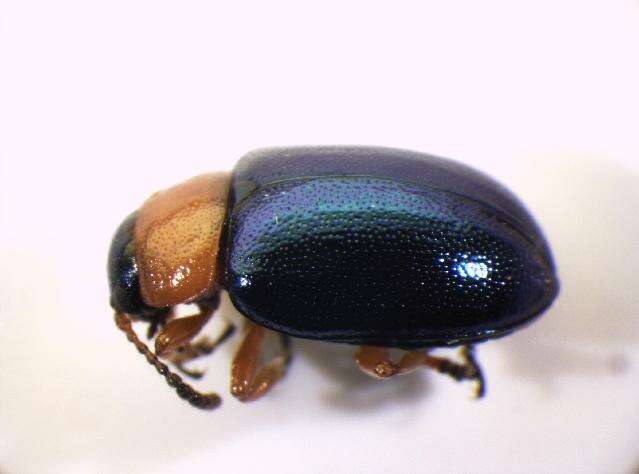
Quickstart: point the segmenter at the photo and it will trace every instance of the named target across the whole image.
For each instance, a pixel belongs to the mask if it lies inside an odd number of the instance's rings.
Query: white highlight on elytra
[[[486,263],[482,262],[462,262],[457,265],[457,270],[461,277],[468,277],[476,279],[480,279],[487,278],[488,274],[488,267]]]
[[[492,265],[493,261],[489,259],[484,255],[476,255],[460,254],[452,259],[452,271],[462,278],[468,278],[476,280],[480,280],[485,279],[492,280],[490,277],[493,270]],[[441,258],[437,260],[442,263],[445,259]]]

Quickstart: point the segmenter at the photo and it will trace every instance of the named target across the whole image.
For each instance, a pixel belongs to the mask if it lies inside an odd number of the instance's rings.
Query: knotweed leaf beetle
[[[179,395],[198,408],[212,409],[221,402],[217,394],[200,394],[159,360],[159,356],[173,363],[184,374],[198,378],[202,373],[189,371],[183,363],[211,352],[233,332],[230,325],[216,341],[197,335],[216,310],[221,290],[227,291],[234,306],[247,318],[243,340],[232,364],[230,392],[242,402],[257,399],[284,375],[290,359],[288,336],[358,345],[354,360],[363,371],[381,379],[426,366],[459,380],[475,380],[477,397],[484,394],[484,378],[473,354],[473,344],[508,334],[525,325],[549,307],[559,290],[551,251],[537,224],[517,198],[490,177],[456,162],[424,154],[396,149],[361,147],[298,147],[256,150],[243,157],[231,173],[204,174],[152,196],[122,223],[113,238],[108,263],[111,299],[117,325],[176,390]],[[267,329],[283,335],[281,352],[265,364],[258,363]],[[149,339],[157,332],[153,353],[132,329],[132,320],[149,321]],[[429,354],[431,347],[461,346],[462,363]],[[175,318],[174,306],[193,302],[201,310],[194,316]],[[391,348],[406,351],[397,362],[391,356]]]

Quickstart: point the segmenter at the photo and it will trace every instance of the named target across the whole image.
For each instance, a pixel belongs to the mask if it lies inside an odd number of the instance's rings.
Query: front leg
[[[198,370],[192,370],[185,367],[185,364],[193,360],[212,353],[218,347],[232,336],[236,328],[231,324],[227,324],[221,335],[214,340],[204,335],[196,341],[188,343],[178,348],[167,356],[164,357],[176,366],[177,370],[188,376],[197,379],[201,378],[206,372]]]
[[[191,342],[193,338],[197,336],[203,327],[211,318],[216,308],[200,306],[200,312],[194,315],[172,319],[165,324],[155,340],[155,351],[158,356],[166,356]]]
[[[265,394],[279,380],[283,377],[290,362],[290,354],[287,337],[283,336],[282,352],[267,363],[260,367],[260,358],[262,351],[264,339],[267,330],[262,326],[249,322],[246,329],[246,333],[233,361],[231,373],[231,394],[241,401],[253,401]]]

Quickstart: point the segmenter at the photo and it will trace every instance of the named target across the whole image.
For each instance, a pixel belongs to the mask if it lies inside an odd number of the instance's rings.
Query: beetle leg
[[[201,308],[201,312],[195,315],[173,319],[166,323],[161,331],[158,335],[155,341],[155,351],[158,356],[165,356],[190,342],[201,330],[204,325],[210,320],[214,310],[209,308]]]
[[[424,365],[424,360],[425,354],[421,352],[415,351],[406,352],[401,359],[399,363],[393,362],[389,348],[369,346],[360,346],[355,356],[355,360],[361,370],[370,375],[377,378],[387,378],[396,375],[405,375]]]
[[[424,365],[443,374],[449,375],[457,381],[470,380],[475,381],[475,398],[479,399],[483,397],[485,393],[485,381],[483,373],[474,356],[474,346],[470,345],[466,345],[461,347],[462,364],[445,358],[432,356],[425,354]]]
[[[186,375],[196,379],[200,378],[204,375],[205,371],[192,370],[185,367],[184,364],[200,357],[211,354],[219,346],[231,337],[235,330],[235,326],[231,324],[227,324],[221,335],[214,339],[204,336],[196,341],[188,343],[178,348],[166,357],[179,371]]]
[[[252,323],[248,323],[246,333],[232,363],[231,378],[231,394],[241,401],[253,401],[265,394],[285,373],[290,361],[290,354],[287,336],[282,336],[282,353],[260,367],[260,359],[265,335],[267,330],[263,327]]]
[[[458,381],[467,380],[472,380],[476,382],[475,397],[480,398],[485,394],[485,384],[482,372],[474,357],[473,346],[466,345],[462,349],[463,364],[444,358],[430,355],[424,351],[409,351],[405,353],[398,363],[393,361],[388,348],[365,346],[361,346],[356,353],[355,360],[359,367],[366,373],[378,378],[386,378],[396,375],[404,375],[424,366],[450,376]]]

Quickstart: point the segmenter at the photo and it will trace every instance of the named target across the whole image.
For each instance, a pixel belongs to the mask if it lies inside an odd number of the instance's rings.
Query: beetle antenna
[[[174,387],[178,396],[187,401],[193,406],[197,408],[210,410],[218,407],[221,403],[221,399],[216,393],[202,393],[198,391],[185,382],[179,375],[171,371],[167,365],[160,361],[156,355],[150,350],[146,344],[139,339],[132,327],[131,320],[127,314],[120,312],[115,312],[114,316],[117,327],[125,333],[129,341],[133,343],[141,354],[145,356],[147,361],[156,368],[157,372],[165,378],[169,386]]]

